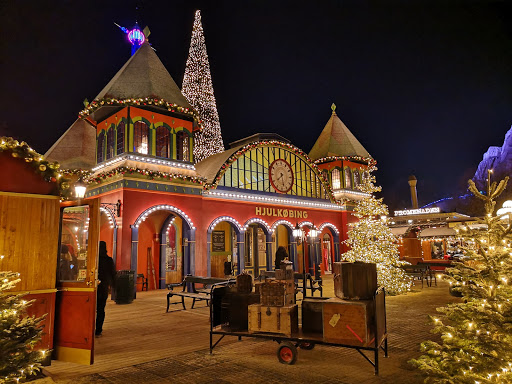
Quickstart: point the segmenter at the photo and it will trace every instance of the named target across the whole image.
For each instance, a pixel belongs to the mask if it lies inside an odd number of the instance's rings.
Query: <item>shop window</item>
[[[345,176],[344,174],[345,182],[345,188],[348,189],[352,189],[352,183],[351,172],[350,168],[345,168]]]
[[[188,161],[190,161],[189,146],[189,137],[187,133],[183,131],[179,131],[176,135],[177,141],[177,160]]]
[[[170,138],[169,131],[166,127],[162,126],[157,128],[156,133],[156,156],[166,158],[170,158]]]
[[[341,188],[340,172],[339,169],[334,169],[331,174],[332,186],[333,190],[337,190]]]
[[[145,122],[141,121],[137,121],[134,125],[134,152],[142,154],[149,154],[149,127]]]
[[[117,144],[117,149],[116,154],[119,155],[123,153],[124,152],[124,148],[125,124],[124,122],[120,122],[117,128],[117,133],[116,131],[117,139],[116,137]]]
[[[360,184],[360,175],[358,171],[359,170],[354,170],[353,176],[354,178],[354,188],[358,189],[357,188]]]
[[[103,130],[98,136],[97,139],[97,162],[98,164],[104,161],[105,140],[105,134]]]
[[[113,126],[108,130],[107,135],[107,146],[106,144],[107,149],[106,154],[106,158],[107,160],[115,156],[115,130]]]
[[[61,220],[61,236],[57,275],[58,281],[84,281],[87,276],[87,256],[88,242],[89,206],[76,206],[63,208]]]

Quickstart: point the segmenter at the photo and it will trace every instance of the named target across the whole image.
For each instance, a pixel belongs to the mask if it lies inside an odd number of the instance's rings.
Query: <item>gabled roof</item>
[[[148,43],[144,43],[130,59],[125,64],[95,98],[97,100],[108,97],[113,98],[135,98],[158,97],[170,103],[174,103],[185,108],[192,108],[154,51]]]
[[[95,156],[96,150],[96,129],[84,119],[77,119],[68,129],[53,145],[43,156],[49,161],[56,161],[60,163],[62,169],[76,169],[74,168],[90,169],[95,166],[96,162]]]
[[[196,171],[198,175],[203,177],[207,180],[208,185],[214,182],[215,177],[221,168],[224,163],[229,159],[229,157],[239,150],[244,145],[240,145],[235,147],[230,148],[223,152],[212,155],[201,161],[195,165]]]
[[[334,110],[335,106],[333,109],[332,115],[309,153],[309,157],[314,160],[330,156],[359,156],[365,158],[371,158],[370,154],[366,150],[350,131],[343,122],[339,119]]]

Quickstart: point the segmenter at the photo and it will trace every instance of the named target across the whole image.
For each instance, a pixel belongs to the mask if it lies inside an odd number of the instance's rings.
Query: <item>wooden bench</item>
[[[171,302],[170,299],[174,296],[181,297],[181,302],[183,309],[186,309],[184,298],[193,298],[191,309],[193,309],[196,301],[200,301],[204,300],[208,306],[211,298],[212,290],[217,286],[227,285],[236,283],[236,279],[193,276],[187,274],[181,283],[168,284],[167,287],[169,291],[167,295],[167,313],[171,304],[179,304],[180,302]],[[203,286],[200,288],[196,287],[196,283]],[[181,290],[177,289],[182,286]]]
[[[405,272],[408,276],[412,277],[413,280],[418,279],[416,280],[421,280],[422,287],[423,289],[423,280],[427,281],[427,286],[430,286],[429,282],[429,278],[430,276],[428,266],[415,264],[417,265],[408,264],[410,265],[405,265],[401,266],[401,267]]]
[[[436,274],[439,273],[444,273],[446,268],[451,268],[452,266],[450,261],[425,261],[423,262],[419,262],[418,265],[425,266],[428,270],[428,276],[430,280],[430,286],[432,286],[432,280],[434,280],[434,283],[437,287],[437,281]]]
[[[322,298],[323,292],[322,280],[321,276],[315,279],[308,273],[306,273],[306,291],[307,289],[311,290],[311,296],[314,296],[314,292],[318,290]],[[296,286],[299,291],[302,291],[304,276],[304,274],[298,272],[294,272],[294,279],[296,283]],[[260,280],[265,277],[270,278],[275,278],[275,271],[262,271],[259,278]]]

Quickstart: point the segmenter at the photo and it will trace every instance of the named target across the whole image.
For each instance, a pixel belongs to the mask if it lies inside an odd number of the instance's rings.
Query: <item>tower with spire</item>
[[[200,10],[196,10],[188,58],[186,65],[182,88],[182,93],[195,110],[196,108],[203,125],[203,130],[196,133],[195,137],[194,158],[197,163],[207,157],[224,151],[224,147],[214,93],[204,35],[201,20]]]
[[[375,161],[368,152],[336,114],[336,105],[333,103],[331,107],[332,113],[330,118],[309,153],[309,157],[319,166],[324,176],[328,181],[334,193],[336,199],[341,200],[358,200],[366,196],[357,188],[362,179],[362,173],[370,163],[374,163]]]

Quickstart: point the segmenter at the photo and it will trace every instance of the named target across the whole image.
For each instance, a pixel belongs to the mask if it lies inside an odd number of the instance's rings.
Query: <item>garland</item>
[[[109,171],[100,173],[92,177],[88,176],[84,177],[84,182],[89,184],[94,183],[99,183],[120,174],[122,175],[126,174],[131,175],[137,174],[145,177],[151,180],[158,179],[171,180],[169,181],[178,180],[194,183],[199,185],[203,185],[206,180],[204,178],[180,174],[169,173],[138,168],[132,167],[118,167]]]
[[[364,163],[370,165],[376,165],[377,163],[376,159],[371,158],[367,158],[359,156],[329,156],[327,157],[326,157],[315,160],[314,164],[322,164],[328,162],[339,160],[346,161],[352,161]]]
[[[261,141],[245,145],[230,156],[221,167],[211,184],[205,185],[204,189],[207,190],[211,188],[216,188],[219,182],[228,168],[235,161],[243,154],[248,151],[262,146],[266,146],[270,145],[279,147],[285,149],[287,149],[304,158],[315,171],[318,177],[319,177],[328,193],[331,201],[341,205],[343,203],[335,199],[333,191],[328,181],[323,173],[307,154],[294,145],[275,140],[263,140]]]
[[[70,189],[69,179],[63,178],[61,173],[59,172],[60,164],[57,162],[49,162],[45,160],[43,156],[31,148],[27,143],[18,141],[11,137],[0,137],[0,152],[11,152],[12,157],[22,159],[33,167],[35,172],[42,176],[44,181],[51,183],[52,182],[57,184],[60,196],[63,200],[69,198],[70,194]]]
[[[191,116],[198,124],[201,131],[203,128],[203,123],[197,113],[194,109],[186,108],[179,106],[175,103],[170,103],[163,99],[155,97],[137,98],[131,98],[124,99],[112,98],[105,98],[93,101],[86,106],[86,108],[79,112],[79,117],[84,118],[88,116],[96,110],[104,105],[115,106],[131,106],[129,105],[143,106],[152,105],[165,108],[169,111],[182,113]]]

